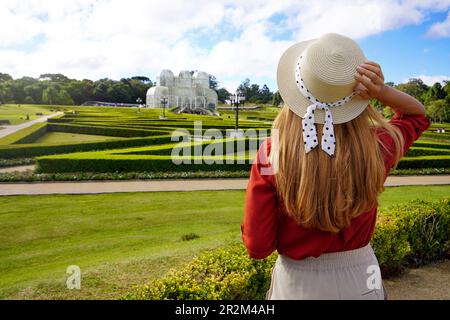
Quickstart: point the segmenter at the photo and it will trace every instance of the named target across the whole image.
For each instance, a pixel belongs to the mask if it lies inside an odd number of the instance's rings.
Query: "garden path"
[[[0,132],[0,138],[2,138],[6,136],[16,132],[22,129],[29,127],[34,124],[39,123],[46,122],[48,118],[54,117],[58,115],[63,114],[63,112],[57,112],[52,114],[43,116],[38,118],[34,120],[28,121],[24,123],[16,125],[3,126],[3,128]]]
[[[0,183],[0,195],[27,195],[50,194],[87,194],[110,193],[137,192],[191,191],[208,190],[241,190],[247,188],[248,179],[188,179],[184,180],[138,180],[116,181],[93,181],[59,182]],[[422,185],[443,185],[450,184],[450,175],[425,175],[421,176],[389,176],[385,182],[385,186]]]

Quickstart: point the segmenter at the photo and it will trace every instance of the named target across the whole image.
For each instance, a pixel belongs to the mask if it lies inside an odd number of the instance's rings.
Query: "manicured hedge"
[[[440,149],[450,149],[450,143],[446,143],[434,142],[423,140],[419,140],[415,142],[414,141],[413,147],[431,148]]]
[[[425,137],[442,140],[450,140],[450,134],[448,132],[444,133],[440,133],[430,132],[427,131],[423,133],[422,136]]]
[[[0,158],[4,159],[23,158],[57,154],[87,151],[98,150],[103,150],[153,145],[165,144],[171,141],[171,135],[163,135],[161,136],[155,136],[140,138],[118,139],[114,139],[96,142],[82,142],[62,144],[34,144],[18,145],[0,146]]]
[[[54,131],[59,132],[74,133],[79,134],[100,135],[116,137],[140,137],[166,134],[168,133],[164,131],[152,130],[142,130],[136,129],[115,127],[105,126],[88,126],[69,124],[61,124],[49,123],[47,128],[49,132]]]
[[[431,156],[406,157],[401,159],[397,167],[399,169],[406,169],[429,168],[446,168],[450,167],[450,156],[446,156],[442,155],[441,156],[435,155],[437,156]]]
[[[0,139],[0,146],[2,145],[19,144],[23,144],[32,143],[42,136],[47,132],[47,123],[37,123],[12,134],[8,135],[5,137]]]
[[[218,140],[212,143],[208,141],[199,141],[186,144],[187,148],[190,148],[191,152],[187,154],[182,150],[172,158],[171,154],[173,149],[178,143],[148,147],[120,149],[97,152],[76,153],[64,155],[46,156],[37,158],[38,172],[45,173],[80,172],[141,172],[145,171],[152,172],[211,171],[217,170],[228,171],[232,171],[249,170],[251,166],[248,160],[253,159],[254,155],[249,153],[237,155],[233,153],[226,154],[227,149],[231,150],[226,146],[234,144],[235,151],[241,143],[245,147],[244,151],[249,149],[253,144],[255,153],[262,141],[255,138],[245,138],[238,140],[234,139],[230,141]],[[205,148],[210,148],[215,145],[222,146],[224,154],[207,156],[203,156]],[[182,163],[174,163],[173,159],[186,159]],[[201,149],[201,155],[195,156],[195,149]],[[226,163],[229,158],[235,159],[234,163]],[[211,151],[221,151],[219,150],[208,149]],[[214,159],[218,161],[210,161]]]
[[[168,272],[165,276],[146,285],[137,286],[123,299],[173,299],[178,300],[187,299],[191,300],[206,299],[264,299],[270,284],[271,274],[271,269],[277,257],[276,253],[263,260],[254,260],[250,258],[242,244],[237,244],[224,248],[216,249],[196,257],[190,262]],[[374,235],[371,243],[377,256],[384,277],[400,271],[411,264],[423,263],[442,257],[446,252],[450,238],[450,198],[446,198],[436,202],[413,201],[405,205],[393,207],[380,212]]]
[[[450,155],[450,149],[441,149],[433,148],[415,147],[411,147],[406,156],[409,157],[427,156],[442,155]]]
[[[167,172],[202,171],[216,171],[214,170],[231,171],[250,170],[251,164],[247,163],[219,164],[218,163],[208,164],[203,161],[199,164],[195,164],[192,160],[190,164],[178,164],[173,163],[170,156],[133,156],[131,155],[127,158],[120,158],[112,156],[103,159],[89,158],[78,158],[72,157],[68,158],[60,157],[41,157],[37,158],[37,172],[42,173],[86,172],[94,172],[98,173],[111,172],[158,172],[163,171]]]
[[[216,170],[229,171],[250,170],[251,164],[230,164],[222,163],[207,164],[203,162],[200,164],[193,163],[196,157],[192,156],[190,158],[192,163],[178,165],[173,163],[171,157],[168,153],[172,149],[155,149],[141,152],[146,154],[139,154],[139,151],[133,152],[122,150],[114,150],[91,153],[82,153],[41,157],[37,158],[38,168],[38,172],[47,173],[78,172],[141,172],[146,171],[150,172],[165,171],[169,172],[192,171],[209,171]],[[425,156],[421,157],[403,158],[398,165],[398,169],[421,168],[446,168],[450,167],[450,156]],[[242,156],[235,156],[239,159],[243,159]],[[150,154],[153,152],[157,154]]]
[[[196,152],[203,154],[207,149],[209,150],[208,154],[215,155],[215,152],[226,154],[226,153],[230,154],[239,151],[257,150],[263,141],[264,138],[259,138],[248,137],[244,138],[230,140],[218,139],[218,141],[205,141],[202,143],[196,143],[196,146],[192,145],[190,149],[190,154],[194,156]],[[120,151],[120,154],[145,155],[171,155],[174,147],[177,146],[176,142],[171,144],[163,145],[144,148],[125,150]]]

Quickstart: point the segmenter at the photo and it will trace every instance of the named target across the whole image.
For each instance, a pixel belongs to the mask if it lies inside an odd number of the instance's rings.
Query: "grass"
[[[67,143],[76,142],[99,141],[104,141],[110,139],[114,139],[114,137],[108,136],[95,135],[79,134],[72,133],[56,132],[47,132],[46,134],[35,141],[34,143]]]
[[[42,115],[36,115],[36,113],[41,113],[44,115],[47,115],[53,113],[50,111],[48,106],[32,105],[10,105],[6,104],[4,105],[0,105],[0,119],[5,120],[9,120],[11,125],[15,125],[19,124],[36,119],[42,116]],[[29,120],[25,119],[28,114],[29,116]]]
[[[87,195],[29,196],[0,197],[0,289],[0,298],[68,299],[116,298],[127,292],[133,284],[141,284],[162,275],[170,268],[190,258],[201,251],[240,241],[240,226],[243,216],[245,191],[204,191],[200,192],[172,192]],[[417,198],[433,200],[449,194],[450,186],[387,187],[380,200],[383,207]],[[73,264],[80,266],[82,273],[82,289],[73,291],[65,289],[66,267]],[[197,235],[190,240],[183,242],[185,235]]]

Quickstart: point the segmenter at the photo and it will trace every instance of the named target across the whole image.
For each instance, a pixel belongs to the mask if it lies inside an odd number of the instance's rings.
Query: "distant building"
[[[160,72],[156,79],[156,86],[149,89],[146,98],[146,106],[153,108],[162,108],[161,98],[167,98],[167,103],[166,107],[177,107],[181,109],[194,109],[201,108],[211,110],[216,110],[218,99],[217,93],[209,85],[209,75],[205,72],[198,72],[192,73],[188,71],[181,71],[177,77],[169,70],[165,69]]]

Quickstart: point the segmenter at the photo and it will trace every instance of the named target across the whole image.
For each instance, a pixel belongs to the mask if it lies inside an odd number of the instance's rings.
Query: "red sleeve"
[[[389,122],[389,124],[397,128],[400,132],[403,137],[404,142],[404,146],[402,152],[402,156],[406,155],[412,145],[422,134],[425,130],[429,128],[430,122],[426,115],[414,115],[402,114],[396,111],[393,116]],[[394,152],[394,143],[391,136],[385,132],[381,132],[379,135],[386,149],[386,162],[387,170],[389,171],[393,164],[392,156]]]
[[[278,206],[276,189],[275,189],[270,165],[267,160],[267,155],[270,151],[270,137],[260,147],[251,168],[250,177],[246,191],[244,221],[241,226],[242,238],[250,257],[257,259],[263,259],[270,255],[276,249],[277,233],[277,218]]]
[[[407,115],[396,112],[393,116],[389,122],[393,126],[398,128],[402,134],[404,141],[403,157],[407,153],[414,142],[419,139],[423,132],[429,128],[430,122],[426,115]]]

